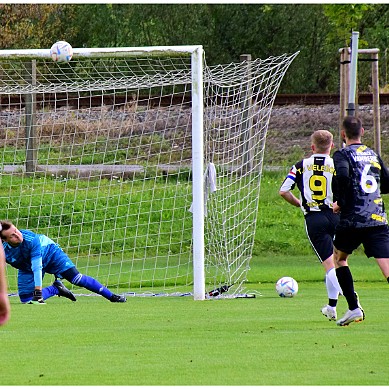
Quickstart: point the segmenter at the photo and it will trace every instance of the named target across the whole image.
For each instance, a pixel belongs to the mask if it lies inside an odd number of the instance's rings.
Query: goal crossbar
[[[178,55],[191,54],[197,51],[202,51],[203,47],[200,45],[190,45],[186,46],[161,46],[139,47],[128,47],[106,48],[73,48],[73,54],[75,58],[80,57],[100,57],[125,56],[129,55],[136,56],[144,56],[172,55],[170,56]],[[0,59],[5,57],[10,58],[22,58],[26,59],[28,58],[32,59],[37,58],[51,58],[50,49],[12,49],[6,50],[0,50]]]

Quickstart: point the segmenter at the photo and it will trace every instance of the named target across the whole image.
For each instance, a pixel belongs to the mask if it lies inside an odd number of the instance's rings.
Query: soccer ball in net
[[[73,49],[71,45],[68,42],[64,41],[59,41],[55,43],[54,43],[51,48],[50,50],[50,54],[54,62],[69,62],[71,59],[73,55]]]
[[[298,290],[298,284],[296,280],[291,277],[282,277],[277,281],[276,286],[276,290],[279,296],[282,297],[293,297],[297,294]]]

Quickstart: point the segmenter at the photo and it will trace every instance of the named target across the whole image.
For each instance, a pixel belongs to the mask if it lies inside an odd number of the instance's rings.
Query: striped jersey
[[[333,159],[328,154],[314,154],[306,158],[293,165],[281,186],[280,191],[290,191],[294,189],[296,185],[300,192],[301,207],[304,215],[310,212],[315,212],[327,209],[332,209],[333,198],[332,187],[332,181],[335,171]]]
[[[334,190],[336,197],[341,208],[340,221],[340,225],[354,228],[378,226],[388,224],[387,218],[381,193],[382,185],[387,186],[388,176],[387,170],[379,156],[370,148],[362,144],[352,144],[334,153],[334,162],[337,170],[338,176],[334,184]]]

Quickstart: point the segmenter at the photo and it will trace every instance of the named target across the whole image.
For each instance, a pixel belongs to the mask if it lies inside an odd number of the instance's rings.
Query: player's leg
[[[350,309],[355,309],[357,306],[357,302],[355,298],[354,283],[352,275],[348,265],[348,260],[349,254],[340,250],[335,247],[334,250],[334,261],[336,265],[336,273],[338,280],[339,284],[348,303]]]
[[[34,276],[32,272],[28,272],[20,270],[18,272],[18,292],[21,303],[29,303],[32,301],[35,284],[34,283]],[[58,289],[54,288],[53,286],[49,286],[42,289],[42,296],[43,300],[47,300],[49,298],[58,295]],[[44,276],[44,272],[42,272],[42,276]]]
[[[325,232],[323,235],[324,245],[325,245],[321,256],[321,260],[322,264],[325,269],[326,273],[326,284],[329,297],[334,296],[338,299],[339,294],[343,294],[342,290],[337,279],[333,254],[334,247],[333,246],[333,238],[335,234],[335,229],[339,221],[339,215],[335,214],[331,211],[329,212],[325,212],[324,215],[327,220],[325,227]]]
[[[52,254],[52,258],[45,268],[46,272],[54,275],[59,278],[63,278],[75,285],[83,287],[90,291],[101,295],[112,302],[125,302],[127,298],[115,294],[95,279],[89,276],[80,273],[76,268],[74,264],[63,250],[59,248],[56,252]]]
[[[327,212],[323,211],[306,215],[305,222],[306,233],[313,249],[325,271],[325,280],[328,298],[328,304],[321,309],[322,314],[331,320],[337,320],[336,308],[339,295],[342,291],[339,284],[336,276],[335,267],[333,260],[333,236],[335,227],[337,220],[333,220],[332,211]]]
[[[333,254],[331,256],[325,259],[322,263],[326,273],[325,280],[328,298],[328,304],[322,308],[321,312],[325,316],[330,320],[337,320],[337,315],[336,308],[339,296],[339,294],[343,294],[342,290],[337,279],[335,267],[333,259]]]
[[[334,242],[334,261],[336,268],[336,274],[341,288],[348,304],[348,310],[342,318],[336,322],[341,326],[345,326],[353,322],[356,322],[364,320],[365,316],[362,308],[359,303],[359,299],[354,289],[354,281],[348,263],[348,256],[359,246],[361,231],[353,229],[337,229]]]
[[[56,279],[50,287],[47,288],[52,288],[53,292],[60,297],[64,297],[69,299],[72,301],[76,301],[76,297],[74,295],[61,281]]]
[[[340,285],[343,291],[343,294],[347,301],[348,305],[348,309],[344,316],[339,320],[337,321],[337,325],[346,326],[353,322],[357,322],[361,321],[365,319],[365,314],[359,302],[359,298],[357,294],[354,289],[354,283],[352,275],[347,262],[349,254],[341,251],[335,248],[334,253],[334,260],[337,266],[336,270],[336,274]]]
[[[18,292],[20,300],[23,304],[28,303],[32,300],[33,296],[34,288],[35,284],[34,283],[34,277],[32,272],[27,272],[20,270],[18,270]]]
[[[53,252],[50,262],[46,265],[45,269],[48,273],[53,274],[58,278],[64,278],[72,284],[80,286],[85,288],[93,292],[100,294],[109,299],[112,294],[109,290],[102,285],[96,280],[90,277],[81,275],[76,268],[74,264],[68,256],[62,249],[58,249],[54,254]]]
[[[90,291],[91,291],[100,295],[112,302],[124,302],[126,301],[125,297],[117,295],[112,292],[98,281],[91,277],[81,273],[77,270],[75,266],[74,266],[60,273],[60,277],[65,279],[71,283],[75,285],[83,287]]]
[[[387,225],[370,229],[369,228],[370,233],[366,237],[363,243],[365,250],[366,255],[369,257],[374,257],[381,270],[382,274],[389,283],[389,228]]]
[[[337,277],[339,284],[348,303],[350,311],[358,307],[357,299],[355,298],[354,283],[352,275],[348,265],[348,260],[349,256],[360,244],[359,231],[355,229],[351,229],[337,228],[334,243],[334,248],[333,259],[335,264]]]
[[[343,294],[341,287],[340,287],[338,279],[336,275],[335,264],[334,265],[333,255],[331,255],[331,256],[325,259],[322,263],[326,273],[326,284],[328,295],[331,300],[333,298],[337,299],[339,295],[339,294]]]
[[[382,273],[389,283],[389,258],[376,258],[376,261],[380,268]]]

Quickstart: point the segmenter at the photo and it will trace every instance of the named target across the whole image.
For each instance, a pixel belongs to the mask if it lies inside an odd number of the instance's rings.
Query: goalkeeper
[[[45,273],[53,274],[57,278],[62,278],[77,286],[83,287],[93,292],[101,295],[111,302],[125,302],[127,298],[113,293],[92,277],[80,273],[68,256],[59,245],[46,236],[41,234],[37,234],[28,230],[18,230],[12,222],[8,221],[0,221],[0,236],[2,240],[7,263],[18,269],[18,289],[19,297],[22,303],[39,304],[44,304],[45,300],[55,295],[63,296],[73,301],[77,300],[74,296],[61,282],[57,280],[50,286],[42,289],[42,280]]]

